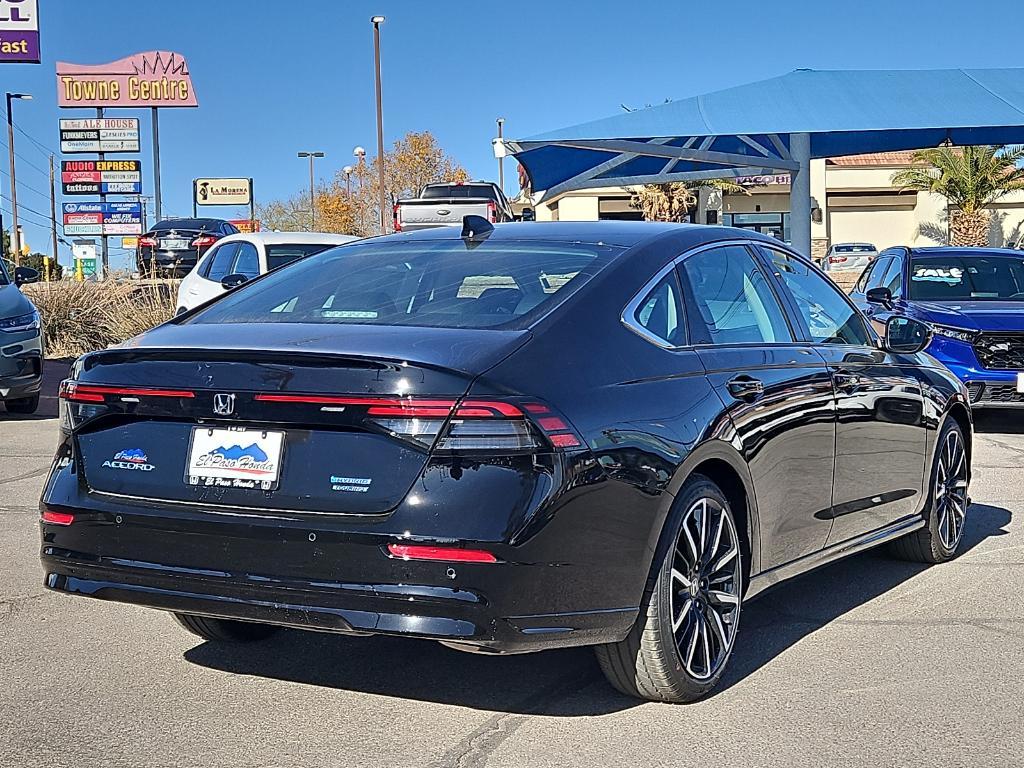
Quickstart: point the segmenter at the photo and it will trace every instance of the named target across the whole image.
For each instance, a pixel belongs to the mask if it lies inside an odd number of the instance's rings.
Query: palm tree
[[[892,174],[892,183],[902,190],[913,190],[934,193],[946,198],[949,211],[949,237],[951,245],[966,246],[984,246],[988,244],[988,234],[991,217],[990,205],[1011,192],[1024,189],[1024,169],[1017,166],[1024,158],[1024,146],[1017,145],[1004,147],[989,146],[943,147],[920,150],[913,153],[912,160],[915,165]]]
[[[697,203],[699,190],[703,188],[713,188],[723,193],[751,195],[748,188],[735,182],[724,179],[717,179],[649,184],[633,189],[631,193],[630,206],[641,211],[645,221],[682,222]]]

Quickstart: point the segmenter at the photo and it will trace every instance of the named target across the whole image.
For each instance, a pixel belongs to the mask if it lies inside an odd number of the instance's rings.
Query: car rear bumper
[[[150,248],[141,248],[137,258],[140,271],[149,270],[154,264],[158,270],[167,271],[173,271],[177,273],[186,274],[193,269],[206,249],[190,249],[186,251],[176,251],[154,250]]]
[[[381,634],[438,640],[462,649],[488,653],[519,653],[562,647],[610,642],[623,638],[637,617],[637,607],[606,608],[545,613],[516,613],[519,594],[559,589],[555,578],[546,585],[538,584],[539,570],[519,563],[450,563],[391,560],[374,546],[365,554],[392,564],[392,578],[382,583],[299,579],[174,566],[167,564],[91,556],[45,542],[60,527],[42,523],[44,542],[41,556],[45,587],[55,591],[182,613],[349,634]],[[353,573],[359,564],[348,562],[338,569]],[[379,570],[379,563],[366,563],[365,571]],[[474,588],[479,580],[488,586]]]

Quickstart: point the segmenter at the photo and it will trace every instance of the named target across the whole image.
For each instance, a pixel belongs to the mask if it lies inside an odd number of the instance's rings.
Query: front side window
[[[560,304],[623,251],[622,247],[595,244],[522,241],[467,242],[460,239],[368,243],[336,247],[306,258],[237,290],[184,322],[203,323],[283,322],[325,324],[361,324],[458,328],[524,328]]]
[[[294,261],[323,251],[334,246],[330,244],[266,244],[267,271],[271,271]]]
[[[688,314],[691,343],[696,344],[747,344],[792,342],[792,338],[785,316],[763,272],[759,269],[750,252],[741,245],[727,245],[700,251],[684,259],[679,266],[679,274],[687,300],[694,310]]]
[[[893,298],[902,296],[902,281],[903,261],[902,257],[897,256],[893,258],[883,278],[882,287],[886,287]]]
[[[910,265],[909,299],[929,301],[1024,301],[1024,258],[1011,255],[985,256],[954,254],[915,256]]]
[[[685,343],[680,296],[674,270],[670,270],[640,302],[634,311],[631,324],[634,328],[641,329],[654,340],[668,346],[680,346]]]
[[[765,248],[771,258],[777,274],[794,300],[798,311],[808,328],[812,341],[825,344],[868,345],[869,337],[865,323],[859,313],[831,281],[794,256],[771,248]]]
[[[882,286],[887,272],[893,261],[893,256],[886,256],[878,258],[872,268],[867,280],[865,290]]]
[[[219,282],[230,273],[238,247],[238,243],[233,243],[222,244],[216,249],[206,275],[209,280]]]

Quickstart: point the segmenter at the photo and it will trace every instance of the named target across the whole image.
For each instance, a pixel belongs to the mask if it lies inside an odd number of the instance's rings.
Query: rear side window
[[[685,339],[681,300],[677,280],[674,270],[670,270],[636,305],[628,324],[650,340],[662,345],[675,347],[685,345]]]
[[[744,246],[730,245],[704,250],[687,257],[680,263],[679,273],[688,302],[696,311],[688,313],[691,341],[695,344],[736,344],[785,343],[793,340],[783,311],[764,274],[757,266],[750,252]]]
[[[269,244],[265,246],[268,272],[304,257],[318,253],[334,246],[328,244]]]
[[[468,243],[459,239],[370,243],[333,248],[307,258],[240,289],[185,322],[208,323],[285,322],[324,324],[361,324],[463,328],[524,328],[548,312],[586,283],[624,249],[618,247],[580,243],[552,243],[533,241]]]

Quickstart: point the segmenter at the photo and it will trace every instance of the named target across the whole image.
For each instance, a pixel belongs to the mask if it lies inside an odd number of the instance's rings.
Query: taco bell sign
[[[40,47],[38,17],[38,0],[0,0],[0,63],[40,63]]]

